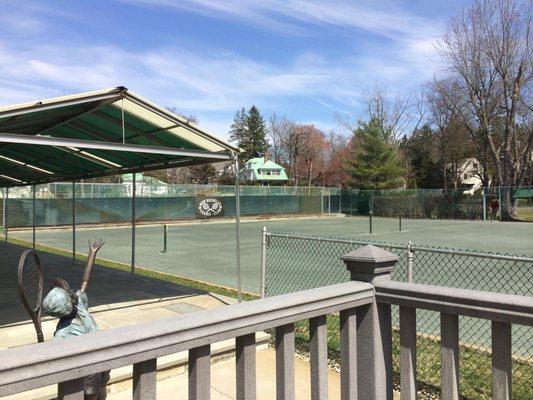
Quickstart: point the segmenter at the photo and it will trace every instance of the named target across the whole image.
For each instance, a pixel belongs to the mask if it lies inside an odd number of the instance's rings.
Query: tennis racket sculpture
[[[41,316],[43,289],[43,272],[41,263],[37,253],[33,250],[27,250],[23,252],[19,261],[18,272],[18,289],[20,297],[24,307],[27,311],[34,325],[37,335],[38,342],[43,342],[44,338],[41,325]]]

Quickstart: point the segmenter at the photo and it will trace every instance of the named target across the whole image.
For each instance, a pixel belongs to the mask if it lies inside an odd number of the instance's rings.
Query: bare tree
[[[293,128],[294,124],[293,122],[288,120],[286,116],[280,116],[273,114],[269,120],[269,126],[268,133],[270,141],[269,153],[276,163],[287,163],[288,159],[287,150],[284,145],[286,138],[290,136],[290,133]]]
[[[465,123],[464,117],[459,114],[456,106],[460,101],[455,81],[449,80],[435,80],[429,84],[426,93],[429,118],[428,122],[435,127],[437,133],[434,144],[438,147],[439,157],[439,162],[444,182],[444,187],[457,186],[457,174],[459,165],[465,158],[475,156],[480,163],[479,176],[485,186],[489,184],[489,156],[486,141],[476,128],[470,123]]]
[[[519,186],[524,182],[531,167],[531,152],[533,148],[533,131],[531,127],[532,106],[530,93],[532,80],[531,21],[533,2],[518,0],[480,0],[474,2],[472,7],[451,20],[438,48],[452,78],[456,83],[458,98],[452,102],[456,111],[470,131],[479,133],[481,146],[487,145],[490,153],[498,184],[505,186]],[[519,120],[524,121],[520,126]]]
[[[373,88],[363,91],[362,98],[369,120],[373,119],[378,120],[383,127],[387,135],[387,141],[391,143],[397,143],[400,138],[408,132],[416,129],[424,117],[425,113],[423,98],[417,93],[391,95],[383,86],[376,84]]]

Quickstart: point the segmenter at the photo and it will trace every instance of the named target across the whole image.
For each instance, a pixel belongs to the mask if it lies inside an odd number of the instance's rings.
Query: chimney
[[[269,154],[270,153],[266,152],[264,154],[264,162],[266,163],[269,159]]]

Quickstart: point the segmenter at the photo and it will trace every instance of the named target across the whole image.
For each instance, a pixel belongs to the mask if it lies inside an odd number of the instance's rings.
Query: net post
[[[261,277],[260,294],[261,298],[266,298],[266,265],[267,239],[267,229],[265,225],[262,229],[262,236],[261,259]]]
[[[373,212],[371,209],[369,212],[369,232],[371,235],[373,231],[372,220],[373,216]]]
[[[401,233],[402,229],[402,215],[400,211],[399,216],[399,230]]]
[[[36,245],[36,218],[35,214],[36,210],[36,184],[32,185],[32,248],[35,249]]]
[[[136,203],[136,173],[133,173],[132,186],[132,196],[131,225],[132,229],[131,234],[132,234],[131,257],[130,276],[130,280],[133,281],[135,273],[135,257],[136,235]]]
[[[239,161],[237,153],[233,153],[234,160],[235,178],[235,207],[236,239],[235,245],[236,251],[236,258],[237,280],[237,288],[238,302],[242,301],[241,269],[240,248],[240,202],[239,169]]]
[[[168,226],[167,224],[163,224],[163,248],[162,253],[166,253],[167,251],[167,242]]]
[[[5,243],[7,246],[8,236],[8,222],[7,220],[8,216],[7,207],[8,209],[9,188],[7,187],[5,188],[4,189],[3,210],[3,219],[4,239]]]
[[[72,264],[75,265],[76,261],[76,206],[75,185],[75,181],[72,181]]]

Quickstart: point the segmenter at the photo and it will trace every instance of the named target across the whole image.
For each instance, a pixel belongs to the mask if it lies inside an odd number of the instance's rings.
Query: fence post
[[[499,219],[501,222],[502,218],[502,201],[501,190],[501,186],[498,186],[498,190],[499,206]]]
[[[5,187],[7,188],[4,188],[3,209],[3,218],[4,238],[5,243],[7,246],[8,236],[8,205],[9,191],[9,187]]]
[[[266,298],[266,264],[267,242],[267,229],[265,225],[262,229],[262,235],[261,258],[261,275],[260,290],[260,294],[261,298]]]
[[[35,249],[36,245],[36,214],[35,216],[36,210],[36,203],[35,205],[36,199],[36,184],[32,185],[32,248]]]
[[[413,269],[414,253],[412,250],[412,243],[410,240],[407,246],[407,280],[409,283],[413,283]]]
[[[136,244],[136,175],[135,171],[132,175],[133,179],[132,181],[132,185],[131,220],[131,255],[130,276],[130,280],[133,281],[135,276],[135,266]]]
[[[320,190],[321,206],[321,214],[323,214],[324,206],[325,206],[324,199],[324,194],[322,189],[320,186]]]
[[[75,265],[76,261],[76,200],[75,185],[75,181],[72,181],[72,264]]]
[[[486,221],[486,196],[485,187],[482,187],[482,196],[483,214],[483,221]]]
[[[358,399],[379,399],[392,400],[393,396],[392,375],[392,344],[391,305],[384,303],[377,303],[374,298],[374,303],[357,308],[357,371]],[[394,254],[372,245],[367,245],[341,257],[351,275],[351,280],[367,282],[374,284],[378,281],[389,280],[395,265],[399,258]]]

